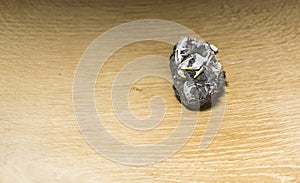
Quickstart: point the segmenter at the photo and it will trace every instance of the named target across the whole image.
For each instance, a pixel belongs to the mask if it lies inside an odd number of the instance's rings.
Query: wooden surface
[[[134,2],[116,1],[24,1],[8,0],[0,3],[0,42],[0,97],[0,182],[229,182],[300,182],[300,81],[300,45],[300,2],[295,0],[283,1],[279,0],[269,1],[187,1],[138,1]],[[205,151],[199,151],[198,147],[210,114],[210,110],[202,111],[195,130],[188,143],[174,155],[161,162],[144,166],[126,166],[111,161],[94,151],[83,138],[73,114],[72,93],[73,78],[81,56],[90,43],[98,36],[110,28],[129,21],[144,18],[164,19],[176,22],[188,27],[200,35],[205,40],[215,44],[220,50],[218,57],[227,73],[229,85],[226,89],[226,109],[221,129],[211,145]],[[158,94],[164,97],[168,108],[165,119],[156,129],[149,132],[130,131],[118,121],[113,112],[110,96],[111,81],[124,65],[135,58],[149,54],[159,55],[168,57],[172,49],[172,45],[153,41],[145,41],[126,46],[114,54],[107,62],[98,78],[96,85],[97,109],[107,122],[105,126],[115,137],[125,142],[135,144],[155,143],[174,131],[180,106],[173,95],[170,83],[160,78],[148,77],[138,81],[131,90],[130,103],[134,114],[141,117],[149,115],[148,101],[151,96]],[[117,68],[113,63],[118,63]]]

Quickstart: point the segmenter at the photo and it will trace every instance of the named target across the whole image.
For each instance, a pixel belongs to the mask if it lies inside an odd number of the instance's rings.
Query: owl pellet
[[[200,106],[201,107],[212,102],[218,95],[224,91],[225,81],[225,73],[222,69],[221,63],[217,60],[215,56],[218,52],[218,48],[212,44],[191,38],[187,37],[182,37],[179,41],[174,47],[173,52],[170,57],[170,67],[173,79],[173,87],[176,96],[179,101],[185,106],[189,109],[194,110],[200,110]]]

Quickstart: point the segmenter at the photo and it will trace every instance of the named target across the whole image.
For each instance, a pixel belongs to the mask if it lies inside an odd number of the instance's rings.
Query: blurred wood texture
[[[300,182],[300,57],[299,53],[300,47],[300,1],[295,0],[241,1],[237,0],[215,1],[65,1],[25,1],[7,0],[0,3],[0,53],[0,182],[139,182]],[[202,151],[198,149],[201,138],[205,130],[211,110],[201,111],[195,131],[186,144],[175,154],[164,161],[144,166],[125,166],[107,159],[93,150],[84,139],[77,124],[73,110],[72,95],[73,78],[81,56],[94,39],[112,27],[134,20],[148,18],[169,20],[183,25],[193,30],[205,40],[217,46],[220,52],[217,56],[226,72],[229,85],[226,89],[226,110],[220,131],[208,148]],[[108,59],[96,82],[96,106],[99,114],[103,116],[107,130],[118,139],[130,144],[154,144],[174,131],[178,119],[181,106],[174,96],[170,83],[158,77],[150,76],[140,80],[133,86],[129,101],[133,114],[143,118],[151,114],[148,105],[150,97],[159,95],[165,99],[167,108],[164,121],[154,130],[140,132],[126,128],[114,114],[111,99],[111,87],[112,81],[125,64],[136,58],[150,54],[169,57],[173,45],[155,41],[144,41],[128,45],[119,50]]]

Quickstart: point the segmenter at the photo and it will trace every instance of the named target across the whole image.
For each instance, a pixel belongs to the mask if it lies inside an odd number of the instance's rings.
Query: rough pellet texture
[[[225,73],[222,69],[222,64],[216,60],[215,55],[219,50],[212,44],[187,37],[182,37],[179,41],[174,47],[173,52],[170,57],[170,67],[174,83],[173,82],[173,87],[175,91],[176,96],[181,103],[189,109],[194,110],[200,110],[200,106],[201,107],[207,104],[211,104],[212,100],[214,100],[224,91],[223,89],[225,85]]]

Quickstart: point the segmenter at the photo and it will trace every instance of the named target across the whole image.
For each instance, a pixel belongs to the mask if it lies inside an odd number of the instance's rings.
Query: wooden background
[[[0,182],[163,182],[300,182],[300,81],[299,43],[300,39],[300,2],[296,0],[250,1],[229,0],[223,1],[133,1],[129,2],[123,1],[24,1],[8,0],[0,2],[0,87]],[[205,40],[215,44],[220,50],[218,57],[227,73],[229,85],[226,89],[226,110],[221,129],[212,144],[204,151],[198,151],[199,144],[209,118],[210,110],[202,111],[195,130],[188,143],[173,156],[159,163],[143,166],[126,166],[111,161],[94,151],[83,138],[73,114],[72,93],[73,78],[81,56],[90,43],[103,32],[122,23],[143,18],[165,19],[176,22],[188,27],[197,33]],[[151,96],[159,95],[165,98],[167,109],[166,118],[155,130],[140,132],[128,129],[120,123],[114,114],[110,97],[111,81],[125,64],[138,57],[150,54],[168,57],[172,49],[172,45],[153,41],[145,41],[126,46],[114,54],[107,62],[98,78],[96,85],[97,109],[107,122],[105,127],[117,138],[130,144],[144,144],[157,142],[174,130],[180,105],[175,98],[169,82],[160,78],[148,77],[140,80],[133,86],[130,95],[130,103],[134,114],[141,117],[149,115],[148,103]]]

